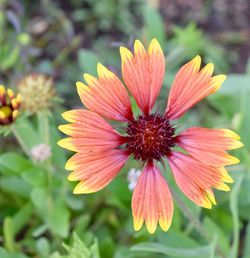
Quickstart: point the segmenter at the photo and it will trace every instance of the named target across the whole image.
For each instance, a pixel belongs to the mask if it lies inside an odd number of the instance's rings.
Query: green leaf
[[[40,168],[36,167],[32,167],[31,169],[23,171],[21,175],[24,180],[29,183],[34,187],[40,187],[45,186],[46,182],[46,173],[48,173]]]
[[[12,251],[14,251],[15,247],[14,246],[14,239],[13,226],[13,222],[11,218],[9,217],[7,217],[4,219],[3,226],[4,240],[4,244],[7,250]]]
[[[58,199],[54,201],[53,206],[54,207],[50,207],[50,209],[48,213],[48,225],[52,232],[62,237],[66,237],[68,236],[69,228],[69,219],[70,215],[69,211],[67,207],[63,201],[59,199]]]
[[[244,243],[243,258],[250,258],[250,243],[249,245],[250,241],[250,222],[248,222],[247,229],[246,228],[246,233]]]
[[[39,215],[47,225],[50,230],[54,233],[62,237],[67,237],[69,229],[69,218],[70,216],[69,211],[63,200],[62,200],[60,195],[55,199],[50,195],[46,189],[42,188],[37,188],[32,190],[31,197],[33,203],[37,209]]]
[[[245,93],[250,92],[250,75],[244,74],[229,74],[226,80],[221,88],[216,94],[227,95],[234,95],[238,96],[241,92]]]
[[[80,235],[81,234],[87,230],[87,228],[89,225],[91,218],[90,214],[86,214],[88,213],[84,214],[80,217],[78,219],[75,224],[74,229],[76,233]]]
[[[34,205],[37,209],[38,213],[43,220],[46,221],[46,218],[48,213],[48,209],[47,205],[49,197],[48,196],[47,190],[44,188],[36,188],[32,190],[31,195],[31,199]]]
[[[0,171],[3,171],[1,172],[6,173],[5,170],[10,171],[17,173],[20,173],[32,167],[33,166],[31,162],[23,156],[17,153],[13,152],[10,152],[0,155]]]
[[[19,253],[15,253],[11,252],[10,253],[5,250],[4,248],[0,247],[0,257],[3,258],[28,258],[27,256]]]
[[[17,213],[13,216],[12,221],[13,219],[13,232],[15,236],[27,223],[28,223],[33,212],[33,207],[31,203],[29,201],[28,203],[20,208]]]
[[[90,247],[90,250],[92,254],[92,258],[100,258],[100,256],[99,251],[97,237],[96,239],[95,237],[94,242]]]
[[[239,204],[242,206],[240,207],[245,206],[247,208],[249,208],[250,202],[250,176],[246,177],[245,177],[243,182],[242,182],[240,191],[239,196],[240,196],[239,199]],[[242,210],[238,211],[241,212],[241,211]]]
[[[49,242],[46,238],[42,237],[38,239],[36,243],[36,248],[39,255],[39,257],[43,258],[47,258],[49,255],[50,250],[50,246]]]
[[[135,245],[130,249],[133,251],[145,251],[149,252],[158,253],[166,255],[169,255],[173,257],[180,257],[184,258],[186,257],[199,258],[201,257],[206,258],[210,258],[212,253],[214,253],[214,249],[215,247],[210,245],[208,246],[199,247],[193,248],[178,248],[170,247],[166,245],[163,245],[155,243],[142,243]]]
[[[159,235],[158,239],[160,240],[156,242],[158,242],[162,244],[168,243],[168,247],[169,246],[176,248],[194,248],[199,247],[199,245],[196,241],[185,234],[181,232],[177,232],[174,230],[170,230],[167,235],[164,233]]]
[[[212,240],[216,235],[218,240],[219,238],[220,243],[220,247],[224,252],[224,253],[228,254],[229,250],[229,241],[218,225],[208,217],[206,217],[203,222],[203,226],[204,226],[208,235]]]
[[[236,182],[231,192],[230,197],[230,208],[233,218],[233,243],[230,252],[229,258],[236,258],[238,257],[239,239],[239,232],[240,228],[239,224],[238,205],[238,201],[240,190],[241,185],[243,178],[243,176],[239,176],[241,177],[238,177]]]
[[[146,29],[147,36],[150,41],[153,38],[157,38],[163,48],[165,47],[166,43],[166,36],[165,32],[164,23],[163,19],[160,14],[152,5],[148,4],[146,4],[144,8],[143,14],[144,22]]]
[[[29,184],[23,180],[16,176],[7,176],[0,178],[0,188],[1,188],[5,191],[13,194],[17,194],[17,195],[25,198],[29,198],[29,196],[31,188],[30,184]]]
[[[76,233],[74,233],[73,236],[73,242],[72,246],[69,246],[65,244],[63,244],[64,248],[67,250],[68,254],[67,258],[100,258],[97,240],[95,238],[93,244],[89,247],[82,241]]]
[[[30,122],[26,117],[23,117],[19,119],[13,124],[13,130],[16,137],[17,138],[19,139],[19,142],[22,141],[23,145],[25,145],[28,152],[29,151],[30,151],[32,147],[33,147],[41,143],[41,140],[38,134],[35,130],[33,126]]]
[[[80,49],[78,52],[78,63],[81,70],[87,73],[93,74],[94,75],[96,74],[96,70],[97,64],[99,61],[97,55],[93,52],[89,50],[85,49]]]
[[[250,147],[250,139],[249,135],[250,129],[250,111],[249,113],[250,105],[249,99],[250,97],[250,90],[247,94],[243,92],[240,92],[240,99],[238,96],[238,100],[240,104],[240,109],[241,121],[239,130],[239,134],[240,134],[242,138],[242,142],[243,142],[245,146],[245,150],[246,148],[249,149]],[[247,161],[249,160],[248,155],[250,154],[247,154]],[[249,80],[248,85],[250,85],[250,81]],[[234,93],[237,94],[239,97],[239,93]]]
[[[18,62],[20,54],[20,50],[19,46],[14,46],[14,48],[13,46],[11,50],[9,47],[7,55],[4,58],[3,62],[0,63],[0,67],[2,70],[6,70],[12,67]]]

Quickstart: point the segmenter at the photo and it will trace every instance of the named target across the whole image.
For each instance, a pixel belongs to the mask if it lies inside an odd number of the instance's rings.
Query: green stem
[[[18,132],[15,127],[15,125],[12,125],[11,128],[12,132],[20,145],[25,154],[29,157],[30,157],[30,152],[28,147],[25,143],[25,142],[22,138],[20,134]]]
[[[40,138],[42,141],[44,143],[49,146],[50,146],[50,138],[49,129],[50,131],[49,124],[49,112],[47,111],[42,111],[37,113],[37,117],[39,126],[39,130]],[[52,174],[51,164],[51,160],[49,159],[47,160],[46,160],[44,164],[47,176],[48,188],[49,193],[53,192],[52,191],[52,179],[51,172]]]
[[[49,145],[49,126],[48,111],[42,111],[37,113],[37,117],[39,125],[39,130],[40,136],[42,140],[45,144]]]
[[[13,230],[13,222],[11,218],[10,217],[6,217],[4,220],[3,226],[4,238],[4,243],[5,247],[9,252],[13,252],[15,249],[14,237]]]
[[[181,199],[175,191],[171,188],[171,191],[174,198],[176,202],[183,214],[193,225],[200,234],[205,239],[209,242],[213,241],[212,240],[211,237],[210,237],[197,217],[195,217],[190,209]],[[216,246],[216,250],[220,257],[225,258],[227,258],[226,257],[222,249],[217,245]]]

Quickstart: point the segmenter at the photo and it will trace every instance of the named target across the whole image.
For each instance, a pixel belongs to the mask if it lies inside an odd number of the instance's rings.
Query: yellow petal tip
[[[83,83],[79,81],[76,82],[77,91],[83,93],[86,91],[88,91],[89,93],[90,89],[87,85],[86,85]]]
[[[150,43],[149,45],[148,52],[150,54],[152,54],[154,52],[160,52],[163,56],[163,52],[161,47],[160,44],[156,38],[153,38]]]
[[[146,52],[144,47],[141,41],[137,39],[136,39],[134,43],[134,53],[136,54],[141,53],[145,54]]]
[[[161,228],[164,232],[167,232],[169,230],[171,223],[163,223],[160,221],[159,220],[159,224]]]
[[[63,148],[73,151],[77,151],[75,147],[72,143],[72,138],[64,138],[60,140],[57,142],[57,146],[58,145]]]
[[[62,133],[63,131],[63,133],[68,135],[72,133],[72,130],[70,130],[70,126],[72,126],[70,124],[66,124],[64,125],[59,125],[58,128]]]
[[[61,116],[67,121],[69,121],[71,117],[70,112],[71,111],[66,111],[62,113]]]
[[[224,132],[225,136],[226,136],[233,139],[238,140],[240,140],[240,136],[236,133],[233,131],[229,129],[222,129]]]
[[[234,164],[239,164],[240,162],[240,161],[237,157],[233,156],[231,156],[230,159],[233,165]]]
[[[65,167],[65,169],[71,171],[75,169],[76,167],[75,163],[70,159],[66,162]],[[70,174],[68,177],[68,181],[69,179],[71,181],[69,178],[70,178]]]
[[[100,63],[98,63],[97,67],[98,77],[101,78],[105,78],[103,77],[109,78],[113,78],[114,76],[114,74],[107,68]]]
[[[8,88],[7,91],[8,96],[11,98],[13,98],[14,97],[14,93],[12,89]]]
[[[120,47],[120,53],[122,61],[123,62],[127,60],[132,60],[133,56],[130,50],[125,47]]]
[[[76,194],[87,194],[95,192],[97,192],[93,189],[89,189],[86,185],[85,186],[83,182],[81,182],[74,188],[73,193]]]
[[[94,86],[93,85],[97,80],[95,77],[87,73],[84,73],[83,75],[84,79],[88,85]]]
[[[72,173],[74,172],[70,173],[68,177],[67,176],[68,181],[79,181],[79,179],[75,177],[74,173]],[[70,170],[72,169],[68,169],[67,163],[66,162],[65,168],[66,170]]]
[[[143,223],[143,218],[138,218],[137,220],[134,216],[134,229],[135,231],[139,231],[142,227]]]

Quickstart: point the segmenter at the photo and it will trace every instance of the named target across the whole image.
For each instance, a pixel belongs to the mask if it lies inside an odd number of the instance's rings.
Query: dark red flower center
[[[174,136],[175,130],[170,124],[169,120],[165,117],[158,114],[151,114],[146,116],[141,114],[138,118],[133,120],[128,123],[127,132],[127,140],[126,147],[130,154],[134,156],[135,159],[144,161],[155,160],[160,160],[164,156],[168,154],[171,148],[175,146],[175,141]]]

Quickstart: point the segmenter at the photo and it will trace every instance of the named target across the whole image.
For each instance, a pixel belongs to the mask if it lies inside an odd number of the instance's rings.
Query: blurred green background
[[[70,0],[66,1],[52,0],[29,1],[25,0],[0,0],[0,83],[17,90],[17,83],[26,75],[34,72],[53,76],[56,92],[53,106],[48,110],[39,110],[34,113],[27,112],[18,119],[9,132],[0,138],[0,258],[23,258],[28,257],[51,258],[88,258],[92,257],[117,258],[177,257],[208,258],[250,258],[250,89],[250,2],[246,0],[133,0]],[[130,206],[132,194],[128,187],[127,173],[130,168],[139,168],[136,162],[130,161],[115,180],[105,189],[95,194],[73,196],[72,191],[75,184],[67,181],[67,173],[64,168],[65,162],[72,153],[60,149],[55,143],[62,137],[57,129],[58,124],[64,123],[60,115],[65,110],[81,106],[74,84],[78,80],[82,80],[83,71],[96,75],[96,65],[98,60],[120,75],[119,45],[124,45],[131,48],[134,39],[138,38],[146,44],[155,36],[159,41],[166,55],[167,69],[163,88],[157,104],[163,111],[174,75],[180,66],[198,54],[202,56],[204,63],[211,62],[215,64],[215,73],[227,73],[228,77],[221,90],[204,100],[189,112],[179,123],[186,127],[195,125],[208,127],[231,128],[241,135],[245,147],[233,153],[242,160],[240,164],[227,168],[235,181],[230,192],[215,192],[218,205],[211,210],[200,209],[188,200],[177,190],[188,210],[175,206],[173,222],[170,230],[166,233],[159,230],[152,236],[144,229],[134,233]],[[49,147],[51,154],[46,160],[38,162],[31,154],[31,149],[40,144],[45,144]],[[167,170],[167,177],[174,189],[175,185]],[[25,146],[20,147],[18,140]]]

